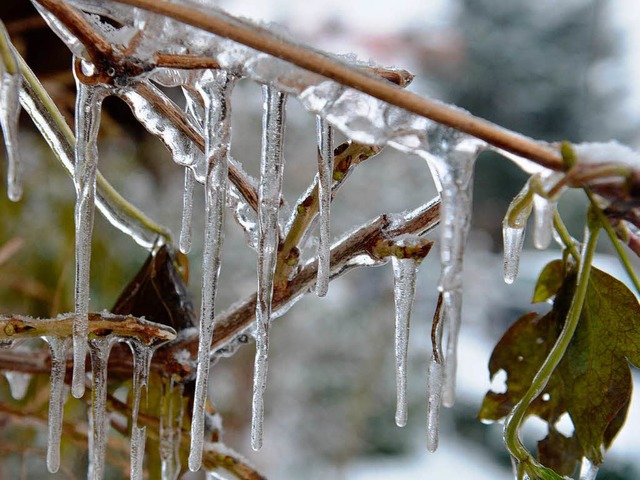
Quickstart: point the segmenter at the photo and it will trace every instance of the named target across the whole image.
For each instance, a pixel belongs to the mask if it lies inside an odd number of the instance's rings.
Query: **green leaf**
[[[532,299],[532,303],[537,303],[544,302],[553,297],[558,291],[562,285],[564,280],[564,266],[562,260],[554,260],[546,265],[542,271],[538,279],[534,290],[534,294]]]
[[[632,389],[629,361],[636,366],[640,365],[640,307],[636,298],[622,282],[593,267],[590,277],[587,294],[578,327],[564,356],[541,395],[533,401],[527,415],[537,415],[550,425],[550,435],[543,441],[539,454],[543,463],[553,464],[564,472],[569,471],[572,460],[577,461],[583,455],[596,464],[602,463],[602,447],[608,448],[624,422]],[[479,414],[480,419],[498,420],[506,416],[526,392],[534,376],[554,344],[564,323],[574,293],[576,277],[575,272],[568,272],[556,294],[552,310],[542,317],[534,313],[524,315],[510,327],[496,346],[489,363],[491,378],[501,369],[507,373],[507,389],[505,393],[487,392]],[[556,435],[554,425],[564,412],[569,414],[576,428],[571,438]],[[558,266],[548,267],[543,272],[544,293],[537,298],[544,298],[551,290]],[[565,450],[567,455],[558,456],[549,452]]]

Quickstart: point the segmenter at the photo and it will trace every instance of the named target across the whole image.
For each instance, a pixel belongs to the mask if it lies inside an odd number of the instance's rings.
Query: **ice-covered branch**
[[[161,0],[114,0],[118,3],[126,4],[167,16],[217,35],[227,38],[266,53],[365,93],[383,101],[437,122],[464,132],[497,147],[530,159],[548,168],[562,169],[562,161],[559,153],[545,145],[503,128],[451,106],[413,94],[336,59],[296,44],[267,30],[229,16],[215,16],[192,7]]]
[[[432,230],[439,223],[440,207],[440,200],[434,200],[412,211],[399,215],[382,215],[348,233],[331,246],[331,279],[336,278],[359,266],[384,264],[387,260],[378,256],[379,249],[387,245],[390,239],[409,234],[420,235]],[[212,353],[223,349],[236,341],[255,320],[256,293],[237,303],[217,316],[212,343]],[[317,276],[317,263],[315,257],[305,264],[283,289],[275,289],[272,304],[272,316],[276,317],[283,314],[296,302],[312,289]],[[176,361],[173,352],[186,349],[196,355],[199,339],[195,336],[186,336],[172,343],[170,347],[159,350],[154,358],[167,371],[183,372],[183,365]]]

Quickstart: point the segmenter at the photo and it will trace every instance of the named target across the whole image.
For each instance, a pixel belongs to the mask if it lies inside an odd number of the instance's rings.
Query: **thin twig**
[[[334,244],[331,249],[331,272],[332,280],[359,266],[349,261],[360,255],[375,256],[376,246],[394,237],[409,234],[421,235],[438,225],[440,212],[440,200],[436,199],[422,206],[401,221],[390,222],[390,216],[382,215],[365,224]],[[251,325],[255,318],[256,294],[254,293],[234,305],[228,310],[217,316],[213,337],[211,350],[214,352],[226,346]],[[276,312],[308,291],[315,284],[317,273],[317,262],[312,259],[291,279],[284,290],[274,290],[273,305],[273,312]],[[152,362],[162,365],[163,371],[184,375],[184,365],[177,363],[173,352],[180,350],[187,350],[195,356],[198,348],[198,336],[185,336],[163,349],[159,349]]]
[[[352,66],[302,46],[297,45],[266,30],[240,21],[231,22],[191,7],[162,0],[113,0],[119,3],[126,4],[166,16],[264,52],[287,61],[302,68],[334,80],[343,85],[356,89],[381,100],[483,140],[494,146],[530,159],[543,166],[557,170],[563,169],[563,164],[559,154],[545,145],[496,125],[457,108],[413,94]]]

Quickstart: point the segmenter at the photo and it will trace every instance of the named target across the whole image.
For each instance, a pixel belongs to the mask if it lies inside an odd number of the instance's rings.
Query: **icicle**
[[[581,463],[579,480],[595,480],[599,470],[599,467],[591,462],[587,457],[583,457]]]
[[[27,392],[32,376],[30,374],[11,371],[6,371],[4,374],[9,384],[11,395],[15,400],[22,400],[25,396]]]
[[[397,391],[396,424],[401,427],[405,426],[407,421],[407,359],[411,311],[413,306],[416,285],[417,261],[412,258],[400,259],[396,257],[392,257],[394,277],[395,321],[395,340],[396,374]]]
[[[510,205],[503,221],[504,264],[503,274],[504,280],[507,284],[513,283],[517,276],[520,256],[524,241],[526,223],[532,208],[532,196],[528,182],[514,199]]]
[[[76,240],[75,314],[73,330],[74,358],[72,393],[75,398],[82,398],[85,388],[85,361],[87,349],[91,239],[93,227],[97,164],[98,160],[97,139],[100,121],[101,103],[105,96],[104,88],[85,85],[76,77],[77,90],[75,118],[76,124],[76,142],[74,179],[77,197],[75,211]]]
[[[132,426],[131,441],[131,480],[142,480],[143,476],[143,466],[146,435],[146,427],[138,427],[137,420],[144,388],[145,401],[146,403],[146,391],[148,387],[148,380],[151,360],[154,352],[154,348],[144,344],[134,338],[128,342],[133,355],[133,368],[134,372],[133,381],[133,388],[134,400],[131,421]]]
[[[100,337],[89,341],[89,349],[91,358],[93,383],[92,392],[92,402],[90,416],[89,455],[89,469],[88,478],[92,480],[102,480],[104,475],[105,457],[109,424],[109,418],[106,408],[108,360],[110,351],[114,341],[113,337]]]
[[[533,199],[534,219],[534,225],[533,240],[534,246],[538,249],[543,250],[547,248],[551,242],[552,238],[554,212],[557,204],[536,194]]]
[[[48,415],[48,436],[47,459],[47,468],[50,473],[56,473],[60,465],[60,443],[64,410],[65,393],[66,355],[72,343],[71,337],[64,338],[52,336],[45,338],[49,345],[51,356],[51,367],[50,382],[51,384]]]
[[[231,110],[230,99],[235,77],[223,70],[208,71],[200,81],[198,88],[205,103],[205,147],[208,163],[205,188],[206,222],[203,261],[202,299],[197,372],[191,431],[191,448],[189,458],[189,469],[196,472],[201,466],[205,421],[205,405],[207,397],[207,385],[210,365],[209,356],[214,324],[214,305],[221,258],[221,252],[224,236],[224,211],[226,204],[228,165],[228,155],[231,137]]]
[[[263,397],[266,385],[268,361],[269,328],[271,317],[271,303],[273,291],[273,278],[276,261],[278,241],[278,217],[284,164],[283,153],[283,145],[286,95],[270,86],[263,86],[264,103],[259,201],[258,290],[258,296],[256,304],[256,351],[253,388],[251,441],[252,449],[257,450],[262,447],[264,410]]]
[[[166,379],[163,388],[159,431],[160,439],[159,446],[161,461],[161,476],[162,480],[177,480],[181,471],[180,456],[178,452],[181,436],[183,409],[182,397],[184,385],[180,384],[175,386],[172,379]]]
[[[444,375],[443,405],[449,407],[454,404],[455,398],[456,369],[457,365],[456,354],[461,318],[463,274],[463,256],[467,238],[471,223],[473,176],[475,161],[484,144],[447,127],[437,126],[429,130],[429,151],[422,153],[426,158],[431,169],[442,200],[440,229],[441,233],[440,251],[441,259],[441,274],[439,282],[439,289],[443,294],[443,323],[448,327],[447,350],[444,365],[445,370]]]
[[[430,362],[427,383],[427,450],[434,453],[438,448],[439,434],[439,425],[440,407],[442,402],[443,380],[443,365],[432,358]]]
[[[333,156],[333,128],[321,117],[317,117],[318,155],[318,190],[319,200],[320,230],[318,252],[318,266],[316,286],[315,292],[319,296],[325,296],[328,290],[330,274],[330,245],[331,241],[330,232],[330,219],[331,189],[334,159]]]
[[[0,21],[0,32],[3,56],[0,81],[0,124],[2,128],[7,155],[8,166],[7,183],[8,198],[13,201],[19,201],[22,195],[21,165],[18,147],[18,123],[20,111],[19,97],[22,79],[18,65],[18,59],[14,51],[3,23]]]
[[[183,201],[183,207],[182,222],[180,234],[179,247],[181,252],[187,254],[191,251],[192,241],[192,220],[193,198],[193,194],[195,179],[193,172],[190,168],[185,168],[185,177]]]
[[[551,242],[553,230],[553,218],[557,203],[557,199],[562,192],[567,188],[563,187],[557,194],[554,199],[545,198],[536,193],[533,199],[534,223],[533,242],[535,247],[542,250],[547,248]],[[539,183],[540,190],[548,191],[559,181],[563,174],[557,172],[549,173],[545,172],[538,175],[535,181]]]

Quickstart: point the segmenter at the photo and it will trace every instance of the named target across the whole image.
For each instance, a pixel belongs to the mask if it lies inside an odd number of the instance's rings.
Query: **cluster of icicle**
[[[159,344],[150,345],[134,337],[125,338],[110,334],[103,337],[97,337],[87,342],[91,359],[92,386],[91,408],[89,412],[89,468],[88,479],[103,479],[108,428],[110,420],[107,410],[107,367],[110,350],[116,342],[127,342],[133,354],[133,405],[131,419],[132,430],[131,437],[131,478],[141,480],[143,476],[143,464],[146,435],[145,427],[139,427],[137,421],[142,399],[146,397],[146,391],[152,355]],[[52,473],[57,472],[60,466],[60,444],[63,427],[63,413],[68,391],[65,387],[67,356],[72,344],[72,336],[47,335],[42,337],[48,344],[51,356],[50,393],[48,415],[48,443],[46,461],[48,470]],[[31,376],[27,374],[12,374],[6,373],[10,385],[12,396],[17,399],[23,398],[26,393]],[[111,316],[108,312],[104,312],[100,315],[106,319]],[[11,347],[10,341],[2,347]]]
[[[431,359],[428,371],[428,450],[437,449],[439,407],[454,404],[456,369],[456,349],[461,316],[463,254],[470,226],[474,162],[479,152],[486,147],[481,141],[255,50],[169,19],[119,4],[100,0],[70,1],[85,12],[101,35],[115,44],[126,45],[136,32],[144,32],[134,53],[141,61],[150,60],[156,51],[209,56],[219,63],[220,69],[191,71],[159,68],[140,77],[115,79],[114,85],[88,85],[77,79],[74,179],[77,195],[75,321],[73,335],[74,364],[72,395],[82,397],[85,387],[85,358],[88,349],[92,359],[94,388],[92,466],[95,478],[101,478],[105,444],[104,383],[107,374],[98,368],[105,364],[111,341],[88,342],[89,278],[98,153],[96,142],[102,101],[111,94],[123,98],[146,130],[159,137],[172,152],[174,161],[185,168],[184,211],[179,248],[188,253],[191,245],[192,197],[196,181],[204,185],[206,211],[198,365],[193,415],[189,468],[195,471],[201,467],[211,340],[215,323],[214,305],[221,260],[225,207],[229,207],[247,235],[248,243],[258,251],[258,294],[255,331],[256,347],[251,444],[256,450],[262,445],[263,395],[266,384],[270,321],[279,312],[272,312],[273,277],[278,243],[281,234],[279,224],[285,127],[285,108],[287,97],[293,96],[318,119],[318,177],[320,200],[317,294],[326,294],[331,273],[329,216],[333,157],[333,129],[338,129],[353,141],[371,145],[386,145],[424,158],[434,176],[442,200],[440,253],[442,268],[439,285],[443,299],[437,342],[447,333],[445,348]],[[257,215],[227,178],[229,164],[237,164],[230,155],[231,91],[239,78],[247,78],[264,85],[263,139],[258,187],[259,205]],[[398,425],[405,425],[407,416],[406,383],[409,318],[415,290],[417,261],[409,258],[394,259],[398,403],[396,418]],[[176,126],[169,122],[143,92],[147,91],[170,102],[155,84],[182,87],[185,98],[184,110],[192,126],[205,140],[204,153]],[[7,145],[15,154],[15,129],[20,81],[3,72],[2,85],[2,124]],[[82,45],[56,18],[36,4],[52,29],[67,43],[80,65],[83,75],[90,77],[95,73]],[[506,222],[505,229],[505,279],[514,279],[523,226],[520,222]],[[537,197],[534,204],[540,228],[536,243],[545,244],[551,206]],[[236,23],[243,22],[213,8],[198,6],[208,13]],[[144,430],[133,430],[137,453],[144,449]],[[101,23],[98,15],[117,20],[121,29]],[[146,382],[144,368],[138,366],[136,386]],[[131,228],[127,231],[142,245],[148,241]],[[9,155],[11,168],[17,173],[17,154]],[[141,463],[138,456],[133,469],[139,472]]]

